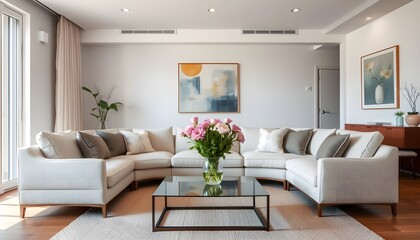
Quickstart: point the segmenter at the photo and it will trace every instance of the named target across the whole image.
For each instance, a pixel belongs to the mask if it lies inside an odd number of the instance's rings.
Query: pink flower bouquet
[[[245,141],[244,135],[242,134],[241,130],[237,125],[233,124],[231,119],[227,118],[223,121],[219,119],[207,119],[200,123],[198,121],[198,117],[193,117],[190,124],[181,132],[181,136],[189,138],[194,145],[190,149],[195,149],[204,157],[220,157],[225,158],[225,154],[229,154],[232,146],[235,141],[238,141],[242,143]]]

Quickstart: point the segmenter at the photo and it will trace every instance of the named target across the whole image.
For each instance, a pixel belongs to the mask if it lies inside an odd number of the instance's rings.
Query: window
[[[22,47],[22,15],[0,4],[1,14],[1,49],[1,90],[0,106],[1,110],[0,129],[1,136],[0,141],[1,149],[1,153],[0,157],[1,161],[0,169],[1,173],[1,182],[0,193],[5,189],[13,188],[17,185],[18,171],[17,151],[21,141],[21,134],[22,124],[21,120],[22,98],[22,59],[21,55]]]

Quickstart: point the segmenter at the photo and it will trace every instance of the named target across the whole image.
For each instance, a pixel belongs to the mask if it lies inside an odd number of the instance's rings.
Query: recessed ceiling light
[[[121,11],[125,13],[129,13],[130,11],[130,9],[126,8],[122,8]]]
[[[296,13],[301,11],[301,9],[299,8],[295,8],[291,10],[291,12]]]
[[[367,17],[366,20],[368,21],[372,19],[372,17]]]
[[[213,13],[217,11],[215,8],[209,8],[208,11],[209,12]]]

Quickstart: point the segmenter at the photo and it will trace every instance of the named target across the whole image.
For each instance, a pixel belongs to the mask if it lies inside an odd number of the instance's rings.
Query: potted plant
[[[403,123],[404,119],[403,116],[405,113],[401,111],[397,111],[396,113],[395,111],[396,121],[396,126],[404,126],[404,121]]]
[[[82,87],[83,90],[91,94],[95,100],[96,104],[96,107],[92,109],[90,114],[96,118],[100,121],[100,128],[102,129],[106,129],[105,124],[109,110],[113,110],[118,111],[119,104],[120,105],[124,105],[120,102],[117,102],[109,103],[109,101],[115,88],[115,86],[112,88],[106,96],[106,98],[104,98],[99,89],[95,86],[95,92],[94,92],[90,89],[86,87]]]
[[[200,155],[204,157],[205,161],[203,167],[203,177],[207,185],[219,185],[223,178],[223,164],[222,159],[225,159],[225,154],[229,154],[234,142],[237,141],[243,143],[245,139],[239,127],[235,124],[231,124],[232,120],[227,117],[223,122],[219,119],[209,119],[199,123],[198,121],[198,117],[193,117],[190,124],[180,133],[181,136],[190,139],[193,145],[190,149],[196,149]]]
[[[411,109],[411,112],[407,112],[407,115],[405,119],[408,125],[413,127],[414,126],[418,126],[420,123],[420,115],[418,115],[418,113],[416,109],[416,104],[418,99],[420,95],[417,88],[412,84],[411,83],[409,88],[406,83],[404,83],[404,85],[401,89],[403,97],[406,99]]]

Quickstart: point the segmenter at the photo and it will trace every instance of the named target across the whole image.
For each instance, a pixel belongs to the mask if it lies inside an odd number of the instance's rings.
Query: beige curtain
[[[81,90],[82,85],[81,80],[81,58],[80,35],[80,28],[75,24],[64,17],[62,15],[58,23],[57,34],[56,71],[57,69],[56,90],[56,108],[55,131],[76,130],[81,130],[83,127],[83,114]]]

